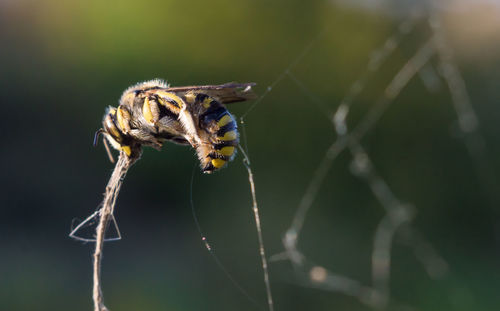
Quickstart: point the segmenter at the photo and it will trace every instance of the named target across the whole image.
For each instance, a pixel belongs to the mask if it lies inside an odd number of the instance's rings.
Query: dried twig
[[[270,283],[268,268],[268,265],[265,252],[261,225],[260,221],[259,210],[257,204],[255,185],[253,178],[253,175],[248,156],[245,152],[241,145],[239,145],[239,148],[244,157],[243,162],[247,170],[248,174],[252,197],[252,208],[254,213],[254,217],[256,224],[257,233],[258,237],[259,249],[264,276],[264,281],[266,288],[266,293],[269,311],[274,311],[274,307],[273,298],[271,290]]]
[[[96,231],[94,258],[93,269],[93,291],[94,311],[107,311],[103,301],[103,296],[101,286],[101,262],[103,250],[103,244],[105,237],[105,233],[110,220],[112,220],[115,203],[124,178],[128,170],[138,158],[130,158],[125,153],[121,152],[112,174],[107,185],[102,206],[98,211],[99,217],[99,222]]]

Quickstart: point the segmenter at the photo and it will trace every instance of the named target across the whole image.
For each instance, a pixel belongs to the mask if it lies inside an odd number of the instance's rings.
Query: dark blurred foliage
[[[348,7],[332,1],[26,1],[0,0],[0,99],[4,113],[2,120],[0,258],[0,310],[91,310],[91,244],[82,244],[67,237],[73,218],[85,219],[99,204],[112,167],[102,145],[92,148],[93,133],[98,129],[106,106],[115,105],[122,91],[133,83],[154,78],[165,78],[173,85],[216,84],[232,81],[257,83],[256,92],[262,94],[324,28],[328,28],[291,72],[333,111],[356,78],[362,74],[373,49],[381,45],[408,13],[398,7],[398,14]],[[489,176],[499,176],[499,132],[500,38],[488,36],[490,28],[480,28],[482,11],[473,6],[470,10],[454,12],[442,10],[453,49],[479,119],[486,149],[483,163],[477,163],[468,153],[457,126],[449,91],[442,81],[437,92],[429,93],[418,78],[413,79],[362,142],[379,172],[398,198],[415,206],[417,213],[415,224],[450,265],[450,276],[440,281],[430,279],[408,247],[394,243],[391,287],[396,301],[423,310],[492,310],[499,300],[500,281],[497,183],[481,177],[481,166]],[[256,310],[219,269],[203,245],[191,214],[189,189],[196,158],[192,149],[167,143],[161,152],[146,149],[141,159],[128,173],[115,212],[124,239],[104,245],[103,273],[105,301],[112,310]],[[270,256],[283,250],[281,239],[322,156],[336,136],[328,119],[292,81],[285,77],[245,117],[247,144],[254,172],[267,252]],[[311,260],[370,285],[370,259],[374,229],[384,213],[366,183],[349,173],[350,156],[344,153],[334,164],[307,218],[299,244]],[[249,295],[265,306],[265,294],[246,172],[239,156],[226,169],[207,177],[195,169],[192,198],[202,227],[218,257]],[[367,310],[366,306],[349,296],[303,287],[287,262],[274,262],[269,266],[277,310]],[[354,125],[378,98],[386,84],[429,35],[424,22],[402,44],[357,100],[349,119]],[[237,116],[244,114],[252,102],[232,105],[229,109]],[[486,14],[490,18],[496,8],[487,7]]]

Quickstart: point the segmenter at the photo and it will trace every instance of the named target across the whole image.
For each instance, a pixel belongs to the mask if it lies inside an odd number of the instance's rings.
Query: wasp
[[[234,158],[239,141],[239,135],[235,119],[225,106],[225,104],[244,101],[255,98],[252,88],[256,83],[238,83],[234,82],[218,85],[171,87],[163,80],[156,79],[136,84],[126,89],[122,95],[118,107],[109,106],[106,110],[102,123],[102,128],[96,132],[94,144],[99,134],[103,134],[105,146],[110,154],[106,141],[115,149],[124,152],[127,156],[136,158],[140,156],[143,146],[150,146],[159,150],[166,141],[184,145],[191,145],[196,151],[203,172],[211,173],[223,167]]]

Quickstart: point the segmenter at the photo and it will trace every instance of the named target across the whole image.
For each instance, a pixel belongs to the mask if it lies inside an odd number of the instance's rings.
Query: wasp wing
[[[190,86],[176,87],[170,87],[165,90],[169,92],[180,93],[185,93],[192,92],[196,94],[199,93],[203,93],[209,96],[218,99],[222,103],[226,104],[235,102],[239,102],[254,99],[257,97],[251,88],[256,84],[254,83],[244,83],[231,82],[220,85]]]

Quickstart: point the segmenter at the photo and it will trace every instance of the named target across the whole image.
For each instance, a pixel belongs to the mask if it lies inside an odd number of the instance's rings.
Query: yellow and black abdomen
[[[233,159],[236,153],[236,148],[239,142],[239,136],[237,128],[237,124],[234,118],[224,106],[220,102],[205,94],[197,94],[195,104],[200,105],[199,127],[207,133],[206,140],[202,137],[203,144],[196,149],[204,172],[209,173],[221,168],[229,161]]]

